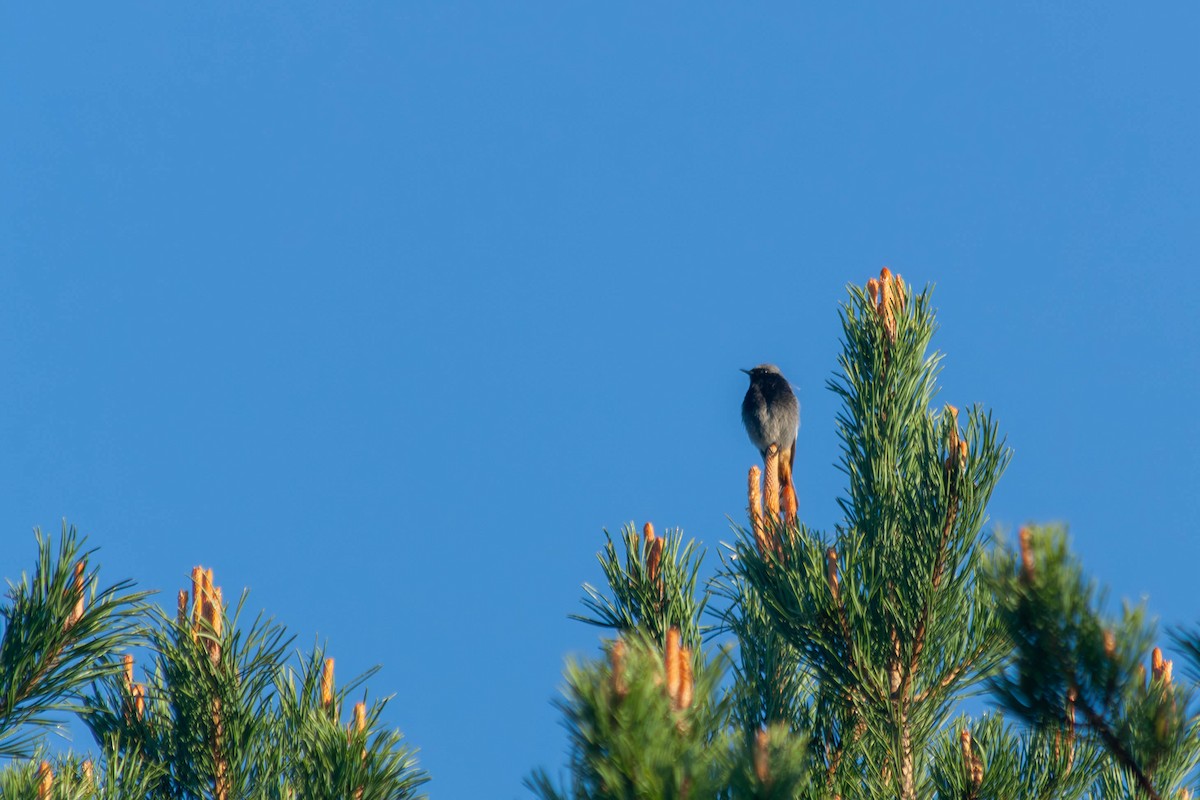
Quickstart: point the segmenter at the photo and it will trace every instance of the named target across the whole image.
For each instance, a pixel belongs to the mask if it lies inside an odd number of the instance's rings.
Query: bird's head
[[[769,374],[778,375],[782,376],[782,373],[776,365],[763,363],[750,369],[739,370],[751,377],[751,381]]]

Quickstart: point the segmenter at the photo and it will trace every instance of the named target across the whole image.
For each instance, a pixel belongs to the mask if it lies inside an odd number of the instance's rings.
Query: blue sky
[[[745,471],[757,458],[739,423],[744,367],[773,360],[799,388],[803,414],[796,469],[803,518],[824,529],[838,521],[834,395],[824,389],[838,351],[837,303],[884,265],[935,291],[946,358],[940,401],[991,407],[1016,454],[990,508],[995,523],[1065,520],[1088,567],[1121,597],[1145,597],[1167,625],[1200,619],[1194,582],[1200,437],[1196,255],[1200,247],[1200,113],[1196,5],[1046,4],[798,7],[790,4],[290,3],[7,5],[0,12],[0,334],[0,575],[12,576],[33,562],[33,525],[56,532],[64,516],[89,536],[110,579],[129,577],[172,598],[196,562],[213,567],[227,597],[243,586],[306,643],[326,639],[345,677],[381,662],[372,693],[396,695],[388,716],[420,749],[434,798],[517,797],[530,768],[562,766],[565,741],[553,707],[565,655],[594,653],[598,632],[571,621],[605,529],[633,520],[681,527],[713,551],[744,506]]]

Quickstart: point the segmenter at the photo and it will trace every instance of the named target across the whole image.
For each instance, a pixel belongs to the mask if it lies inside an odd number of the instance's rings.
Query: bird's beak
[[[740,369],[738,370],[748,375],[752,374],[751,373],[751,371],[746,369]]]

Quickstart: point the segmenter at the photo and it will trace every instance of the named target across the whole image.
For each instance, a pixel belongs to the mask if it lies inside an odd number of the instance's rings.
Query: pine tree
[[[380,725],[386,700],[350,700],[375,670],[336,687],[333,660],[317,647],[304,657],[290,657],[292,641],[280,624],[262,616],[245,625],[241,621],[246,595],[230,614],[210,569],[194,568],[191,592],[180,590],[175,616],[146,603],[146,593],[130,592],[130,581],[103,589],[74,530],[65,529],[56,552],[51,542],[39,535],[39,561],[33,576],[14,585],[10,602],[1,609],[6,623],[0,643],[0,755],[12,759],[0,772],[0,797],[35,800],[190,800],[201,797],[216,800],[402,800],[415,797],[427,778],[399,733]],[[59,721],[67,713],[77,715],[92,733],[99,751],[95,756],[67,753],[52,759],[38,730]],[[147,660],[139,678],[134,652]]]
[[[1011,456],[989,411],[934,405],[942,355],[928,351],[936,326],[928,288],[920,294],[886,269],[864,287],[852,286],[841,312],[843,351],[829,387],[843,402],[837,421],[848,488],[839,501],[844,520],[828,532],[809,528],[779,489],[774,450],[763,470],[750,469],[748,525],[737,527],[715,578],[704,588],[696,584],[702,554],[677,531],[664,538],[623,531],[624,559],[610,538],[600,557],[608,588],[585,587],[586,621],[615,631],[602,659],[569,666],[562,710],[570,738],[569,774],[559,787],[544,770],[533,773],[527,785],[543,798],[981,798],[1184,797],[1200,756],[1200,740],[1190,699],[1157,649],[1149,681],[1138,665],[1148,652],[1151,630],[1140,612],[1130,610],[1120,622],[1106,621],[1059,535],[1023,532],[1017,554],[985,530],[987,503]],[[688,705],[674,701],[679,638],[697,679]],[[963,700],[989,689],[1000,708],[971,719],[962,713]],[[1200,656],[1200,634],[1178,633],[1177,641],[1194,659]],[[721,645],[704,655],[703,642]]]

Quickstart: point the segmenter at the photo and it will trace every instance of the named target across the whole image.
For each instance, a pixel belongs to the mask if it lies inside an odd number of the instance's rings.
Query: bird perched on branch
[[[750,439],[765,460],[772,444],[778,449],[778,473],[780,489],[785,495],[790,494],[794,502],[795,494],[792,477],[795,454],[795,444],[799,427],[799,403],[790,385],[777,366],[770,364],[761,364],[749,370],[740,370],[750,377],[750,385],[742,404],[742,419]]]

